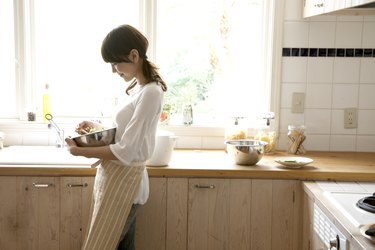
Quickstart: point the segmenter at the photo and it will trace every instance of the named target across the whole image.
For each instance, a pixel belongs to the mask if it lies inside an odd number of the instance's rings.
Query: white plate
[[[274,159],[275,161],[276,162],[281,164],[287,167],[292,168],[299,168],[305,165],[312,163],[313,161],[312,159],[304,157],[279,157]]]

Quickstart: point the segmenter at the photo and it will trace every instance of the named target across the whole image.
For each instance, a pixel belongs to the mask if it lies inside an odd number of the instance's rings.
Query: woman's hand
[[[91,121],[82,121],[84,122],[79,123],[75,130],[77,133],[82,135],[85,134],[97,131],[99,131],[103,129],[103,127],[100,123],[96,123]]]
[[[76,143],[71,137],[67,137],[66,139],[65,137],[65,143],[66,141],[68,151],[73,155],[77,156],[77,152],[76,151],[78,150],[76,150],[78,147]]]

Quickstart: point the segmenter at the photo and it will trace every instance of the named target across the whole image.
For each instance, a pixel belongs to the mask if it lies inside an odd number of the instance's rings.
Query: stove
[[[325,192],[324,193],[332,202],[348,219],[355,227],[359,228],[365,225],[371,224],[375,224],[375,212],[370,210],[375,209],[373,206],[375,198],[373,195],[375,192],[375,183],[365,182],[316,182]],[[362,204],[366,207],[365,209],[361,208],[357,205],[358,202]]]

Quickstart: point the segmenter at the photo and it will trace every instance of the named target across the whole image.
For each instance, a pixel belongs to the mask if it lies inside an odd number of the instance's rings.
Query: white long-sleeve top
[[[160,85],[157,85],[155,81],[144,85],[136,85],[139,87],[134,90],[124,104],[119,110],[115,118],[116,128],[115,143],[110,145],[110,148],[113,154],[120,160],[122,164],[129,166],[133,162],[144,162],[151,157],[155,146],[155,138],[157,126],[159,119],[164,97],[164,93]],[[147,201],[149,194],[149,184],[147,171],[145,168],[141,181],[138,193],[134,201],[134,204],[143,204]]]

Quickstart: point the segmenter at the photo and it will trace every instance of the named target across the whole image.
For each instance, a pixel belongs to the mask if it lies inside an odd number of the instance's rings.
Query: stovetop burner
[[[366,211],[371,213],[375,213],[375,193],[371,196],[365,197],[361,199],[356,203],[357,207],[358,207]]]

